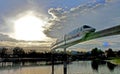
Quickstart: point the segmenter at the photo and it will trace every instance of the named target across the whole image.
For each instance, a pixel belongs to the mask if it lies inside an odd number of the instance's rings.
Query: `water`
[[[101,61],[76,61],[74,62],[73,62],[67,65],[67,67],[68,73],[66,74],[119,74],[120,72],[120,66],[105,62]],[[14,63],[10,62],[4,63],[6,62],[2,62],[1,64],[0,62],[0,74],[51,74],[52,69],[50,68],[52,68],[51,65],[47,64],[44,62],[20,62]],[[55,65],[54,68],[55,68],[54,71],[55,74],[63,74],[63,65],[61,64],[59,65]]]

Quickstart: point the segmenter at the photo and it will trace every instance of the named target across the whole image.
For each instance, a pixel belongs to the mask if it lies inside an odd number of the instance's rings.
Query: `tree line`
[[[62,51],[60,52],[53,52],[55,53],[49,52],[37,52],[34,50],[28,51],[30,52],[25,52],[25,50],[23,48],[19,47],[14,47],[13,49],[9,49],[4,47],[5,48],[1,48],[0,51],[0,58],[8,59],[13,58],[22,58],[20,59],[25,58],[31,58],[31,60],[47,61],[51,61],[51,60],[54,55],[54,60],[55,60],[59,61],[57,60],[63,61],[65,58],[65,54],[66,56],[67,54],[67,59],[70,60],[74,61],[75,60],[89,60],[100,59],[104,60],[105,59],[109,59],[111,57],[120,57],[120,50],[116,51],[112,51],[114,50],[110,48],[108,50],[102,51],[102,50],[97,48],[93,48],[91,51],[85,52],[81,52],[75,51],[75,52],[74,54],[71,50],[71,52],[67,52],[66,54]],[[13,52],[8,52],[11,51]]]

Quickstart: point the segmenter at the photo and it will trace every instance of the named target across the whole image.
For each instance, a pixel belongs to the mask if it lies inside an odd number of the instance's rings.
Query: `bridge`
[[[90,33],[87,33],[85,36],[85,37],[72,41],[68,43],[65,43],[65,40],[58,43],[55,44],[57,45],[52,46],[51,50],[53,51],[59,48],[64,48],[62,49],[67,48],[76,44],[86,41],[93,39],[96,39],[97,38],[109,36],[116,35],[120,34],[120,25],[118,25],[116,26],[99,31]]]
[[[68,40],[68,42],[66,42],[67,40],[66,39],[66,35],[64,36],[64,40],[63,40],[59,42],[54,44],[51,49],[54,54],[54,51],[59,48],[63,48],[64,49],[64,53],[66,54],[66,48],[67,48],[76,44],[86,41],[93,39],[96,39],[97,38],[109,36],[116,35],[120,34],[120,25],[119,25],[109,28],[99,31],[95,32],[86,33],[85,36],[81,37],[83,38],[79,37],[81,38],[77,37],[78,38],[72,41]],[[64,74],[67,74],[67,55],[65,55],[64,65]],[[52,64],[53,62],[52,67],[52,74],[54,74],[54,55],[52,55]]]

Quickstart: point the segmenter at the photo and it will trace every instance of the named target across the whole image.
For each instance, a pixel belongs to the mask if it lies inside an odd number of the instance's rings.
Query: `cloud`
[[[16,40],[10,37],[9,36],[9,35],[4,34],[0,34],[0,47],[11,47],[9,48],[18,47],[24,47],[22,48],[33,50],[31,49],[40,50],[45,50],[43,49],[47,50],[50,49],[51,41],[26,41],[20,40]]]
[[[89,2],[85,4],[80,5],[76,7],[72,8],[71,9],[67,11],[68,10],[64,10],[64,8],[53,8],[49,9],[48,13],[52,16],[51,17],[49,21],[51,21],[48,23],[52,25],[51,30],[49,30],[46,32],[49,36],[54,37],[58,39],[63,39],[64,35],[68,33],[74,29],[81,26],[85,24],[89,25],[97,29],[97,31],[100,30],[111,27],[117,25],[119,25],[120,23],[119,24],[120,17],[119,19],[120,15],[120,9],[119,11],[120,3],[119,5],[120,1],[118,0],[92,0],[92,2]],[[87,49],[95,47],[105,48],[107,47],[103,47],[103,43],[108,41],[110,44],[109,48],[110,47],[113,47],[118,49],[119,47],[115,45],[118,45],[119,43],[120,36],[114,36],[114,37],[111,38],[111,37],[104,38],[93,40],[92,44],[87,44],[87,45],[83,43],[85,45],[79,45],[78,47],[84,48]],[[85,43],[90,43],[89,41]],[[117,39],[115,38],[117,37]],[[95,43],[96,41],[96,45]]]
[[[99,30],[113,26],[118,24],[118,22],[116,22],[112,19],[115,18],[118,16],[120,16],[119,14],[120,10],[117,9],[120,7],[118,0],[93,0],[93,2],[89,2],[85,4],[80,5],[76,7],[72,8],[69,10],[67,11],[63,9],[65,8],[50,8],[48,11],[48,12],[51,16],[51,18],[50,18],[48,23],[52,25],[52,29],[50,31],[49,29],[48,35],[53,36],[51,37],[56,37],[58,38],[66,33],[67,33],[78,27],[83,25],[84,24],[89,24],[87,25],[93,26]],[[55,33],[57,33],[60,35],[55,35]]]
[[[53,7],[48,10],[49,17],[48,18],[48,22],[46,26],[44,27],[46,28],[45,32],[48,36],[60,39],[61,38],[63,38],[64,34],[68,33],[69,32],[78,27],[83,26],[81,25],[86,24],[94,27],[98,30],[104,29],[109,27],[114,26],[119,24],[120,16],[120,9],[119,11],[120,3],[119,5],[120,1],[118,0],[87,0],[89,1],[85,4],[81,4],[75,7],[73,7],[68,10],[65,10],[67,9],[61,7],[55,8],[54,7],[57,7],[52,4],[52,0],[51,3],[49,3],[48,0],[41,2],[41,0],[37,0],[36,2],[32,0],[28,0],[24,1],[25,0],[15,1],[17,0],[7,2],[8,4],[1,6],[2,4],[6,3],[6,0],[2,0],[4,1],[0,2],[0,10],[4,10],[3,11],[0,15],[0,32],[3,33],[8,34],[13,32],[13,29],[11,23],[6,23],[6,19],[9,20],[8,16],[9,17],[14,16],[19,13],[23,12],[25,10],[31,9],[37,11],[39,15],[39,11],[41,13],[40,7],[41,8],[45,9],[44,5],[48,8],[50,7],[44,4],[44,3],[53,5]],[[4,35],[0,38],[4,39]],[[6,38],[5,40],[7,40],[7,35]],[[8,35],[8,39],[9,41],[9,37]],[[116,41],[118,42],[118,38]],[[9,12],[9,15],[5,15],[8,14]],[[10,40],[12,40],[11,37]]]
[[[71,27],[70,26],[74,27],[72,25],[74,24],[75,26],[74,22],[75,24],[77,19],[81,19],[82,17],[81,16],[91,10],[94,8],[98,7],[99,5],[103,5],[104,4],[104,0],[102,2],[98,0],[94,2],[90,2],[86,4],[80,5],[76,7],[72,8],[68,11],[67,11],[62,8],[50,8],[48,11],[48,12],[51,16],[51,18],[50,18],[48,23],[51,25],[52,29],[47,31],[49,32],[48,34],[46,30],[46,32],[47,34],[53,37],[57,37],[58,38],[67,32],[62,32],[64,31],[66,30],[64,28],[63,31],[61,31],[62,33],[60,35],[59,29],[63,28],[64,27],[68,27],[68,25],[71,30]],[[54,33],[53,32],[54,32],[58,33],[59,31],[60,36]],[[76,17],[80,16],[79,18]],[[69,31],[68,29],[67,33]]]
[[[3,34],[0,34],[0,41],[18,41],[12,38],[7,35]]]
[[[48,11],[48,13],[52,15],[53,19],[55,19],[63,17],[64,13],[64,10],[61,8],[55,8],[57,9],[53,8],[50,8]]]
[[[13,30],[13,24],[9,22],[11,19],[10,17],[15,17],[17,13],[22,12],[24,10],[28,10],[26,9],[30,7],[27,5],[29,5],[27,1],[23,0],[18,1],[14,0],[10,1],[6,0],[0,0],[0,11],[1,9],[0,16],[0,33],[3,33],[8,34],[13,33],[14,28]]]

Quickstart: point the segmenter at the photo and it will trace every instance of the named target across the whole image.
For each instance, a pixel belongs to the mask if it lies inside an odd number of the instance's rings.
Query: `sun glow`
[[[15,34],[15,38],[19,40],[33,41],[36,40],[34,41],[38,40],[40,41],[44,41],[49,38],[44,34],[43,30],[44,32],[44,28],[43,28],[45,24],[45,22],[43,20],[36,16],[32,14],[27,14],[29,15],[26,15],[17,19],[14,23]]]

